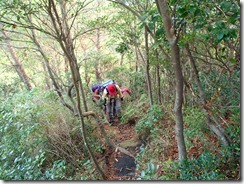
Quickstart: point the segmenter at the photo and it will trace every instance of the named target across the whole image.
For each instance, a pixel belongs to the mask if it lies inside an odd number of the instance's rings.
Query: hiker
[[[108,85],[113,83],[115,84],[114,80],[109,80],[105,81],[105,82],[101,84],[97,84],[93,85],[91,89],[93,93],[92,98],[93,102],[98,102],[101,98],[103,91],[106,87]]]
[[[126,94],[127,93],[129,95],[131,95],[131,90],[130,92],[129,88],[121,88],[121,91],[123,95],[123,98]]]
[[[91,89],[93,93],[92,97],[92,101],[94,102],[98,102],[96,101],[100,100],[99,90],[100,88],[100,84],[95,84],[94,87],[93,85]]]
[[[131,92],[129,88],[123,87],[122,86],[121,90],[123,97],[124,102],[125,104],[130,101]]]
[[[115,101],[115,111],[116,109],[118,119],[120,120],[122,116],[121,115],[121,101],[123,101],[123,96],[120,88],[117,84],[113,83],[110,83],[103,91],[102,98],[101,98],[104,104],[106,104],[106,108],[107,114],[109,118],[109,123],[112,124],[114,123],[112,111],[111,106],[112,101],[110,100],[114,99]]]

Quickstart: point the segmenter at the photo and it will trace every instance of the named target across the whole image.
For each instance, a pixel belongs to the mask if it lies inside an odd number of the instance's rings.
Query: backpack
[[[102,94],[104,89],[110,84],[117,84],[113,81],[115,80],[107,80],[107,81],[101,84],[98,90],[99,94],[103,95]]]

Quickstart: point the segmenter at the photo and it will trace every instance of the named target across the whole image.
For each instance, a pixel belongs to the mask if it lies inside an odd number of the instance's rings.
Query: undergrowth
[[[92,174],[88,174],[93,168],[92,162],[88,162],[89,156],[83,143],[82,134],[79,123],[75,117],[66,109],[62,105],[57,99],[57,95],[53,92],[45,92],[35,89],[34,89],[29,92],[16,94],[10,99],[2,100],[0,104],[0,134],[1,138],[0,157],[0,178],[4,180],[71,180],[75,179],[79,180],[96,178],[96,173]],[[93,147],[100,143],[98,138],[93,133],[93,128],[86,120],[86,128],[88,132],[88,139],[93,143]]]
[[[176,142],[174,130],[175,126],[172,115],[171,117],[166,113],[156,121],[151,116],[156,117],[155,115],[159,113],[157,109],[152,107],[148,112],[148,117],[144,116],[136,125],[137,133],[143,133],[143,135],[146,131],[150,138],[146,143],[141,146],[140,151],[137,155],[138,165],[137,163],[138,176],[138,180],[220,180],[235,180],[240,179],[240,118],[240,114],[238,110],[235,111],[232,109],[233,114],[231,115],[226,128],[226,132],[230,137],[233,143],[229,146],[223,146],[222,144],[208,127],[205,123],[205,115],[200,108],[187,107],[184,111],[184,133],[188,156],[188,159],[183,161],[180,163],[177,159],[178,154],[177,145],[171,145]],[[158,131],[151,131],[154,129]]]

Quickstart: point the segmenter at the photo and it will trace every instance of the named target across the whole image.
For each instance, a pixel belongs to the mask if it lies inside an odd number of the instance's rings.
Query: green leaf
[[[234,58],[230,58],[229,61],[234,64],[236,63],[236,60]]]
[[[139,29],[144,29],[144,28],[146,24],[145,22],[141,22],[140,26],[139,24]]]
[[[155,167],[153,163],[150,163],[150,167],[151,171],[154,171],[155,169]]]
[[[226,28],[226,26],[224,22],[222,22],[218,21],[217,23],[216,21],[216,27],[220,29]]]
[[[179,8],[178,11],[180,14],[179,16],[182,18],[184,18],[189,14],[185,7],[181,8]]]
[[[183,13],[187,11],[185,7],[182,7],[178,9],[178,12],[182,14]]]
[[[196,9],[194,13],[194,17],[198,16],[199,14],[200,16],[200,11],[201,13],[200,9]]]
[[[145,177],[145,172],[144,169],[141,173],[141,177]]]
[[[201,29],[203,26],[203,24],[198,24],[194,26],[194,29]]]
[[[16,157],[14,160],[15,165],[19,160],[22,160],[18,158],[20,157]]]
[[[223,2],[221,5],[221,6],[223,9],[223,10],[227,12],[228,11],[230,11],[232,4],[231,2]]]
[[[219,40],[223,39],[224,35],[223,33],[219,33],[217,36],[218,40]]]
[[[162,27],[156,30],[156,36],[158,37],[163,35],[164,33],[164,28]]]
[[[237,21],[235,17],[229,17],[227,21],[229,22],[227,23],[236,24],[236,20]]]
[[[189,13],[187,12],[183,12],[185,13],[181,14],[181,18],[185,18]]]
[[[155,26],[154,22],[149,22],[148,26],[150,30],[152,30],[156,27]]]

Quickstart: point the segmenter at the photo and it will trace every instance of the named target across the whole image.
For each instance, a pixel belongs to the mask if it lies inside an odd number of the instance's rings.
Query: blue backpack
[[[100,92],[98,93],[102,95],[104,89],[110,84],[117,84],[113,81],[115,80],[107,80],[107,81],[101,84],[98,91]]]

